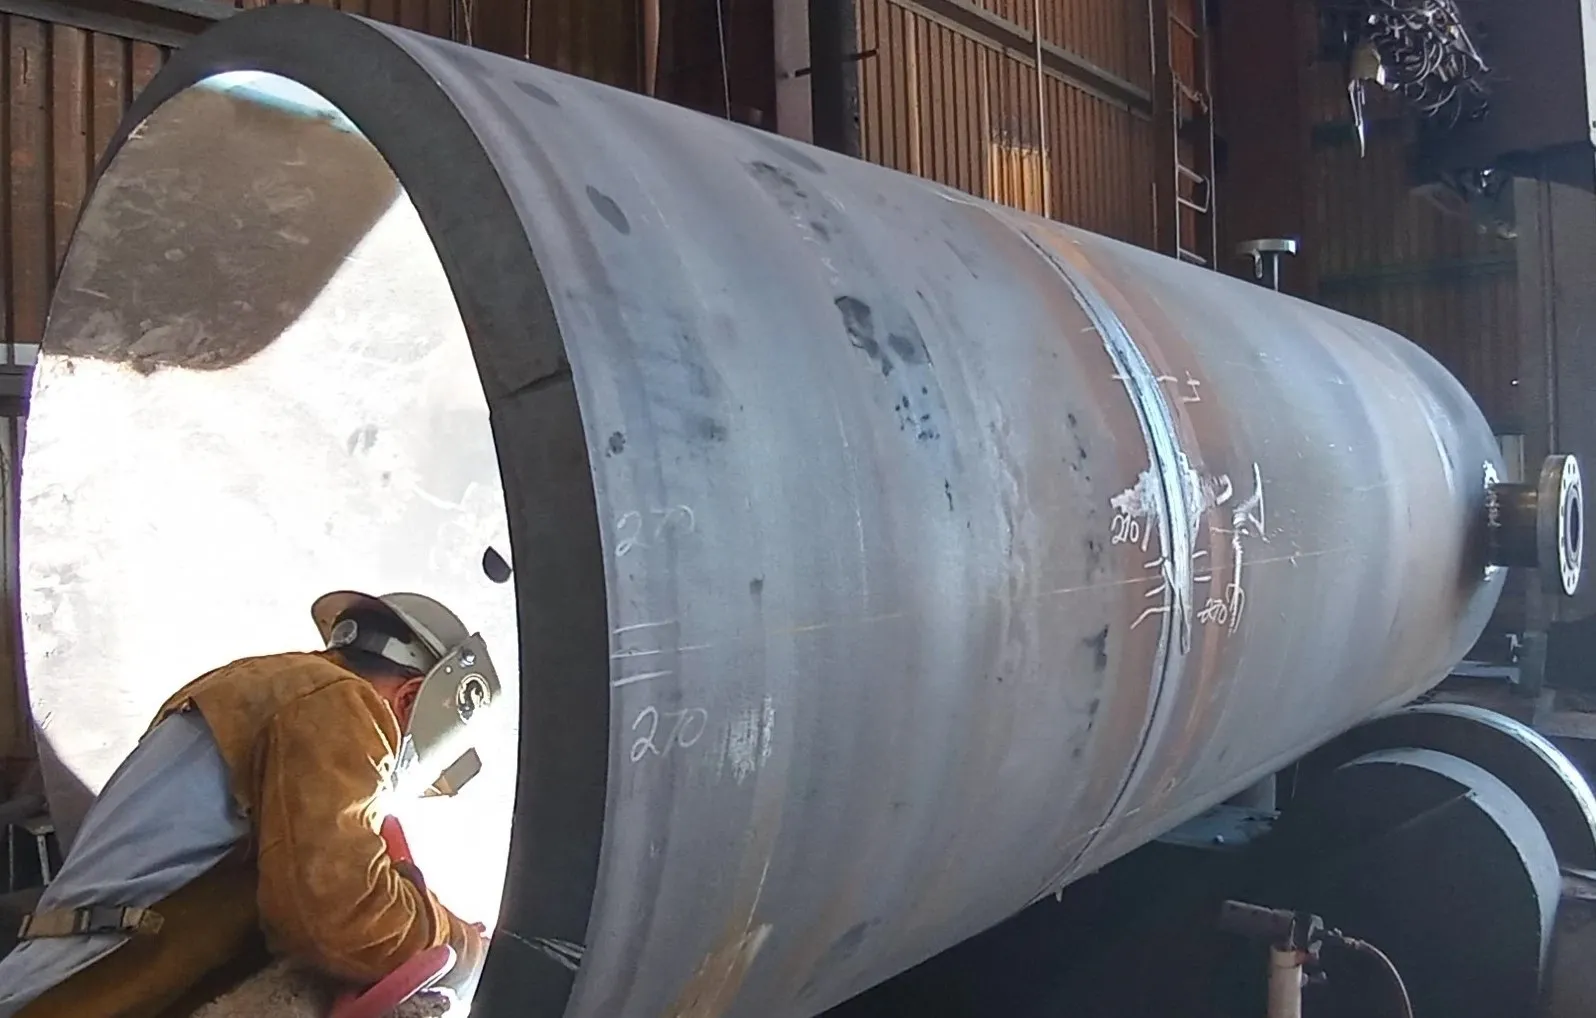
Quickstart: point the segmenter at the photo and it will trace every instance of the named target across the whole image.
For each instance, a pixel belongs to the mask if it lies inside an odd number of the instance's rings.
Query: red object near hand
[[[456,962],[455,952],[446,944],[416,954],[366,991],[345,993],[335,1003],[329,1018],[385,1018],[401,1004],[416,994],[430,987],[453,968]],[[414,863],[408,843],[399,820],[391,814],[382,821],[379,832],[385,843],[390,859],[398,870],[419,887],[425,886],[421,873]]]
[[[446,944],[416,954],[376,984],[362,993],[350,993],[340,997],[333,1007],[330,1018],[385,1018],[406,1000],[429,987],[452,969],[455,963],[455,952]]]
[[[394,862],[413,862],[413,857],[401,824],[397,817],[390,815],[384,818],[380,825],[379,832],[386,846],[389,857]]]
[[[399,820],[391,815],[384,818],[380,826],[379,833],[385,843],[390,860],[398,871],[418,887],[424,889],[426,885],[423,875],[414,862],[408,842]]]

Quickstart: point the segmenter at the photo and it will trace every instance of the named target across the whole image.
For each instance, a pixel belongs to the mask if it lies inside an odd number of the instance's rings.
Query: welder
[[[311,609],[325,649],[238,660],[192,681],[168,700],[89,810],[62,867],[18,932],[18,946],[0,962],[0,1018],[160,1018],[187,1014],[277,957],[290,957],[354,989],[375,983],[420,952],[448,944],[457,959],[441,985],[468,994],[485,951],[483,930],[448,911],[413,871],[391,860],[379,828],[391,796],[453,794],[482,767],[473,744],[501,691],[484,642],[444,605],[419,594],[370,595],[341,591],[322,596]]]

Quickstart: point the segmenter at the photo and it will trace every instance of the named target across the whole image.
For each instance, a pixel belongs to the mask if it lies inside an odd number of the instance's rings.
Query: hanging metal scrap
[[[1490,70],[1471,39],[1455,0],[1327,0],[1322,9],[1338,28],[1345,46],[1349,96],[1361,148],[1363,140],[1363,111],[1366,85],[1371,82],[1400,95],[1417,113],[1452,125],[1484,116],[1488,110],[1487,85]]]

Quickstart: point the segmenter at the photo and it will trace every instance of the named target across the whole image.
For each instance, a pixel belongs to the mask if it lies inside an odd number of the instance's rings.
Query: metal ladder
[[[1215,141],[1211,81],[1211,42],[1207,28],[1207,0],[1150,0],[1155,93],[1156,166],[1155,200],[1159,250],[1190,263],[1210,267],[1217,266],[1217,239],[1214,178]],[[1167,129],[1159,127],[1156,121],[1167,114]],[[1189,63],[1184,72],[1176,63]]]

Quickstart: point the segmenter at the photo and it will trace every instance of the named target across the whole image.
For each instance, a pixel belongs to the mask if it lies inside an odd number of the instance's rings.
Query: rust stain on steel
[[[772,929],[771,924],[761,924],[732,934],[706,956],[676,1001],[666,1013],[669,1018],[716,1018],[725,1013],[735,1000],[744,978]]]
[[[728,927],[699,964],[666,1014],[667,1018],[718,1018],[734,1005],[749,970],[773,930],[773,924],[755,922],[770,870],[771,856],[780,826],[781,803],[778,795],[767,785],[759,790],[758,804],[752,818],[752,834],[742,856],[741,869],[750,879],[738,881],[739,897],[747,899],[747,905],[733,908]],[[757,880],[752,878],[752,866],[759,865]]]

